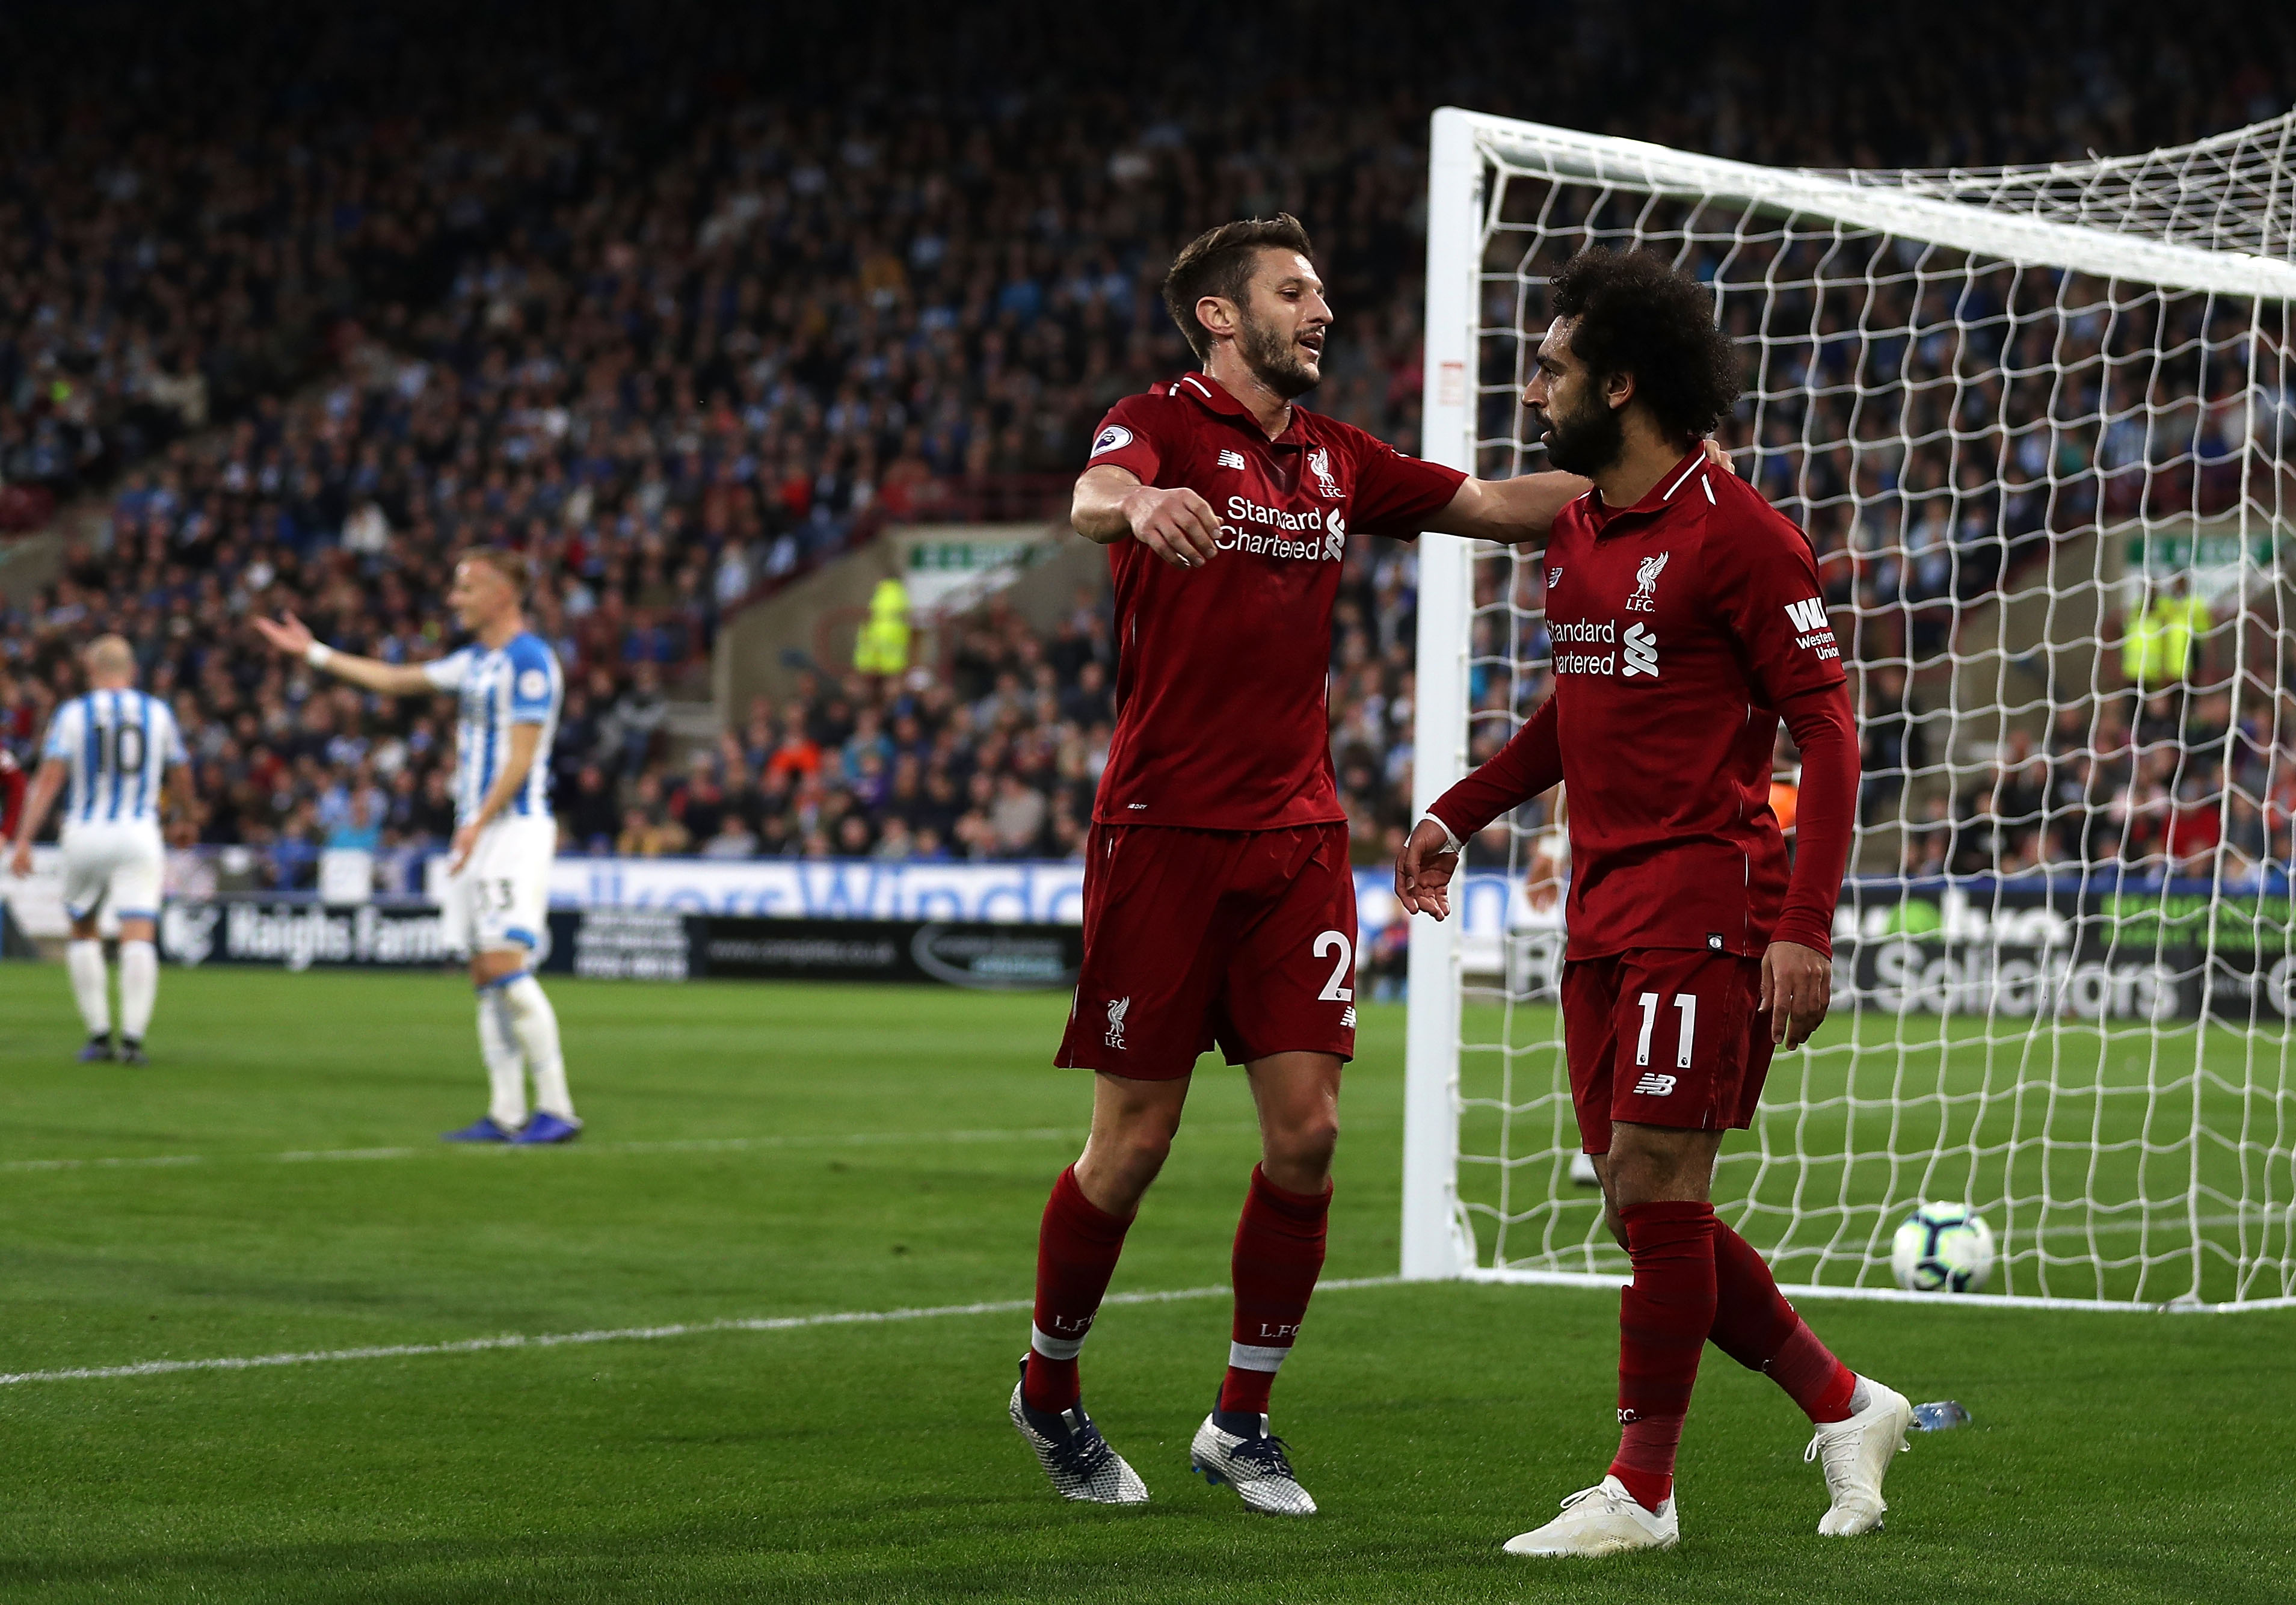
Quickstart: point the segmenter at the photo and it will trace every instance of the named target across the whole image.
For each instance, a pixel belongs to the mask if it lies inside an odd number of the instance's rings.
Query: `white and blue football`
[[[1895,1232],[1891,1266],[1898,1286],[1910,1291],[1972,1293],[1984,1287],[1994,1264],[1996,1249],[1993,1232],[1983,1219],[1967,1204],[1928,1202],[1921,1203]]]

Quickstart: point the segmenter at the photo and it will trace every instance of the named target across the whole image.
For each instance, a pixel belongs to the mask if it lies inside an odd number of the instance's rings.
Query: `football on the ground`
[[[1995,1261],[1995,1239],[1987,1223],[1967,1204],[1922,1202],[1896,1231],[1891,1264],[1898,1285],[1910,1291],[1976,1292],[1984,1286]]]

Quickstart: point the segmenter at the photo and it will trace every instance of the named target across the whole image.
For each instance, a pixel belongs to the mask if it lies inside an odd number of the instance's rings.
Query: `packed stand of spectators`
[[[876,518],[1039,512],[1072,471],[1103,407],[1188,364],[1152,293],[1169,250],[1211,221],[1290,209],[1315,229],[1341,319],[1316,407],[1416,446],[1426,111],[1450,100],[1775,164],[2009,162],[2169,143],[2267,114],[2296,55],[2291,19],[2203,3],[2165,23],[2052,3],[1987,16],[1982,71],[1915,45],[1951,21],[1758,4],[1702,12],[1437,4],[1401,31],[1369,6],[1171,11],[1150,37],[1127,15],[898,5],[864,29],[834,12],[741,20],[671,6],[551,12],[415,5],[377,15],[283,14],[253,4],[178,10],[104,4],[0,22],[0,478],[112,486],[112,535],[45,595],[9,599],[4,733],[21,749],[71,682],[70,647],[111,626],[137,641],[147,684],[176,700],[199,751],[208,842],[257,847],[288,881],[328,842],[406,851],[444,834],[441,715],[324,686],[252,651],[244,614],[294,607],[338,643],[410,660],[443,649],[445,561],[470,541],[519,546],[537,565],[536,618],[570,668],[560,794],[576,845],[707,850],[1057,855],[1072,850],[1103,741],[1086,706],[1106,691],[1105,629],[1085,658],[995,619],[930,684],[824,684],[796,706],[749,710],[704,765],[665,774],[667,696],[701,662],[724,610],[846,546]],[[1334,751],[1359,858],[1382,857],[1407,819],[1412,577],[1407,551],[1362,542],[1334,628]],[[1887,498],[1810,494],[1827,467],[1793,461],[1789,486],[1858,602],[1925,601],[1939,583],[1915,541],[1893,570],[1834,509]],[[1897,463],[1894,510],[1951,491],[1952,464]],[[1537,677],[1497,676],[1477,707],[1520,705]]]
[[[984,860],[1078,857],[1113,731],[1114,653],[1105,587],[1084,587],[1055,629],[1040,635],[1019,613],[998,602],[955,624],[939,667],[922,665],[901,676],[803,674],[787,700],[757,699],[739,727],[673,766],[593,739],[571,718],[559,792],[567,850],[636,856],[860,857]],[[1357,863],[1391,862],[1407,825],[1415,564],[1406,546],[1365,543],[1349,555],[1335,626],[1332,672],[1332,752]]]
[[[2041,734],[2016,725],[2005,730],[1989,759],[1950,786],[1939,760],[1954,721],[1941,709],[1924,717],[1908,701],[1903,672],[1886,668],[1868,677],[1862,725],[1866,774],[1859,806],[1866,823],[1902,817],[1898,872],[1908,878],[2073,872],[2219,882],[2229,889],[2255,891],[2285,879],[2296,856],[2296,696],[2249,676],[2247,692],[2235,702],[2235,677],[2222,660],[2229,629],[2145,675],[2134,661],[2120,687],[2060,707]]]

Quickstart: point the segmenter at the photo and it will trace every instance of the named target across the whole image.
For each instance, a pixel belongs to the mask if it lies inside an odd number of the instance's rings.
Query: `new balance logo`
[[[1643,1075],[1632,1088],[1633,1093],[1636,1095],[1664,1097],[1670,1095],[1677,1084],[1677,1077],[1650,1072]]]
[[[1352,1029],[1357,1027],[1357,1011],[1352,1004],[1344,1009],[1341,1023],[1343,1028]]]
[[[1128,996],[1121,999],[1110,1001],[1107,1005],[1107,1029],[1104,1040],[1107,1046],[1119,1050],[1125,1049],[1124,1033],[1131,999]]]
[[[1248,468],[1247,461],[1240,452],[1224,448],[1218,453],[1218,467],[1242,471]]]
[[[1657,677],[1659,673],[1656,636],[1644,625],[1637,621],[1628,627],[1621,637],[1623,657],[1622,677],[1631,677],[1638,675]]]
[[[1829,631],[1830,624],[1824,602],[1820,598],[1811,597],[1785,604],[1784,609],[1793,627],[1800,632]]]

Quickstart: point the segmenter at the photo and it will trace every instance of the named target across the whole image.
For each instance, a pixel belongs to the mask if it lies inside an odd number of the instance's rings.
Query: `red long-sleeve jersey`
[[[1439,798],[1431,811],[1462,839],[1560,781],[1569,787],[1572,879],[1566,914],[1572,959],[1644,948],[1696,948],[1757,956],[1770,940],[1788,940],[1827,953],[1854,818],[1859,761],[1846,681],[1807,538],[1747,485],[1692,453],[1632,508],[1609,510],[1592,491],[1559,515],[1545,559],[1555,690],[1503,750]],[[1803,766],[1793,868],[1767,798],[1773,744],[1782,718],[1800,747]]]

